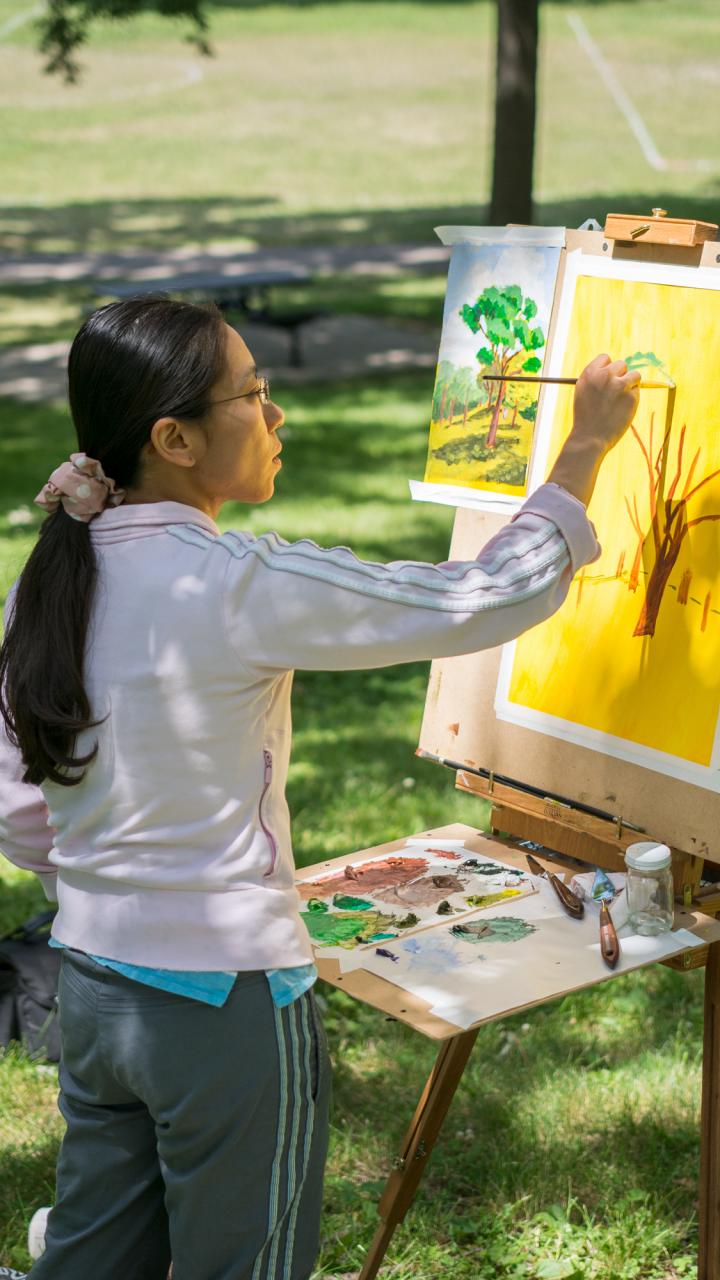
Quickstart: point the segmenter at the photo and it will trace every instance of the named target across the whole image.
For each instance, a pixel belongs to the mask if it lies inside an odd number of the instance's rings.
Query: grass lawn
[[[694,1275],[702,976],[659,969],[622,978],[591,994],[581,994],[484,1029],[415,1205],[396,1238],[386,1274],[394,1280],[529,1280],[677,1280]],[[373,385],[341,384],[295,389],[283,397],[289,425],[279,492],[270,509],[225,511],[223,523],[348,543],[370,558],[445,556],[452,513],[406,501],[406,476],[421,473],[432,373],[382,379]],[[485,812],[473,798],[455,793],[451,774],[414,758],[428,669],[416,664],[368,673],[298,673],[294,697],[295,744],[289,791],[298,861],[304,863],[454,819],[479,825]],[[374,1230],[376,1199],[435,1052],[430,1043],[326,988],[328,1030],[335,1066],[335,1104],[319,1277],[349,1277],[356,1271]],[[52,1200],[53,1167],[62,1124],[55,1110],[56,1072],[10,1051],[0,1065],[0,1263],[25,1266],[24,1231],[33,1208]],[[35,529],[28,501],[71,441],[62,410],[4,403],[0,447],[0,586],[3,594],[29,550]],[[43,904],[32,876],[0,866],[0,930],[22,920]]]
[[[74,88],[42,75],[30,20],[0,35],[0,141],[4,243],[8,250],[166,248],[214,242],[250,247],[260,244],[392,239],[428,241],[437,222],[482,221],[489,190],[494,53],[491,0],[395,1],[276,4],[253,0],[210,6],[214,58],[200,59],[184,41],[184,25],[146,13],[128,25],[98,22],[83,53],[84,79]],[[720,13],[716,0],[578,0],[575,4],[546,0],[543,10],[536,186],[539,222],[572,222],[616,208],[639,212],[657,203],[680,215],[717,211],[718,163],[715,141]],[[567,21],[577,13],[650,132],[665,168],[652,168],[605,83]],[[27,10],[20,0],[0,0],[0,32]]]

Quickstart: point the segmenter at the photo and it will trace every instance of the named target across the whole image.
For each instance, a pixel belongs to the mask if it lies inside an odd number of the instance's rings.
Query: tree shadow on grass
[[[440,204],[408,208],[344,209],[306,213],[278,211],[274,195],[250,201],[220,194],[210,198],[80,201],[57,205],[7,205],[3,211],[5,252],[10,254],[118,252],[166,251],[196,245],[237,240],[250,248],[331,245],[371,245],[410,242],[437,246],[433,228],[438,225],[480,225],[487,222],[488,208],[485,204]],[[708,178],[706,194],[648,190],[637,192],[602,190],[568,200],[537,201],[533,220],[539,224],[576,226],[592,215],[602,222],[609,211],[641,211],[651,204],[681,210],[683,216],[713,221],[717,212],[718,180]],[[140,218],[144,230],[134,230]],[[438,271],[431,263],[426,269]]]
[[[510,1203],[517,1206],[519,1222],[554,1204],[567,1204],[569,1186],[580,1210],[603,1219],[627,1196],[630,1215],[646,1199],[654,1224],[680,1234],[695,1211],[699,1138],[689,1079],[686,1107],[669,1116],[661,1099],[656,1109],[627,1097],[627,1064],[637,1058],[637,1081],[650,1070],[649,1054],[663,1062],[663,1052],[674,1029],[671,1012],[639,1025],[647,1034],[625,1054],[626,1031],[619,1031],[614,1049],[617,1080],[611,1064],[597,1089],[591,1077],[585,1086],[568,1060],[564,1035],[566,1016],[559,1001],[543,1008],[546,1026],[540,1043],[533,1032],[526,1037],[523,1053],[509,1037],[518,1017],[483,1027],[420,1188],[409,1228],[420,1219],[423,1233],[443,1232],[448,1221],[491,1213]],[[330,993],[328,1019],[332,1046],[340,1042],[336,1072],[336,1112],[342,1117],[339,1182],[352,1175],[354,1152],[364,1153],[360,1166],[371,1170],[367,1193],[357,1189],[368,1205],[375,1203],[438,1048],[418,1035],[361,1008],[355,1025],[343,1026],[350,1002],[345,993]],[[593,1020],[598,991],[577,996],[589,1023]],[[365,1053],[349,1063],[343,1060],[343,1045],[363,1044]],[[637,1009],[651,1015],[656,1010],[656,993],[646,992]],[[685,976],[662,970],[660,981],[675,989]],[[626,989],[641,986],[641,974],[623,979]],[[674,1079],[678,1064],[669,1057],[666,1064]],[[376,1135],[368,1155],[368,1133]],[[599,998],[610,1004],[605,990]]]

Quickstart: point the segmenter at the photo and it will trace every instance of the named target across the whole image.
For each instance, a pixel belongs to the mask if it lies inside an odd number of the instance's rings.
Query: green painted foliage
[[[664,370],[664,364],[654,352],[637,352],[624,358],[629,369],[651,368]]]
[[[486,441],[486,432],[482,434],[472,434],[459,439],[453,440],[433,451],[433,456],[449,465],[454,465],[474,461],[485,461],[494,455],[494,450],[488,447]]]
[[[541,325],[531,326],[530,322],[537,314],[537,305],[533,298],[524,298],[521,288],[516,284],[503,287],[490,286],[483,291],[473,305],[465,303],[458,313],[473,334],[481,334],[485,341],[476,353],[477,362],[484,368],[491,367],[505,373],[511,366],[513,361],[527,352],[539,351],[545,345],[546,337]],[[520,367],[529,372],[534,372],[542,366],[538,357],[532,357]]]

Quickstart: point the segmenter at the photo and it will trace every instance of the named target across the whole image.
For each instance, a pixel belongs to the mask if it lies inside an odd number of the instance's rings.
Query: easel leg
[[[395,1229],[404,1217],[412,1201],[462,1075],[478,1034],[476,1030],[458,1035],[443,1044],[426,1084],[379,1203],[378,1211],[382,1220],[357,1280],[374,1280],[381,1265]]]
[[[700,1184],[699,1195],[699,1243],[698,1280],[720,1280],[720,943],[713,943],[709,949],[705,978],[704,1033],[702,1091]]]

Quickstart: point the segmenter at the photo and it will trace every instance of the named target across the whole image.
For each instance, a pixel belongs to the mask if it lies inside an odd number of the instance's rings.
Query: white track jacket
[[[0,847],[14,863],[37,873],[59,908],[52,930],[59,941],[80,950],[139,965],[200,970],[272,969],[308,963],[312,957],[307,933],[299,915],[285,786],[291,746],[290,696],[293,668],[332,670],[366,668],[465,653],[502,644],[545,619],[562,604],[575,571],[600,553],[583,505],[556,485],[543,485],[472,562],[378,564],[360,560],[347,548],[323,549],[306,540],[289,543],[272,533],[257,538],[241,532],[220,533],[213,521],[194,507],[169,502],[108,508],[89,525],[100,572],[85,663],[86,685],[99,726],[81,735],[76,748],[81,755],[97,740],[100,753],[78,787],[25,785],[19,752],[0,736]]]

